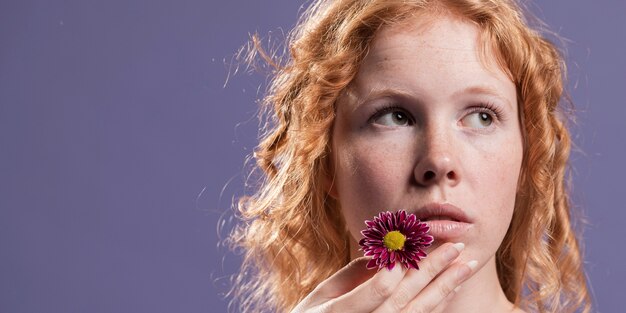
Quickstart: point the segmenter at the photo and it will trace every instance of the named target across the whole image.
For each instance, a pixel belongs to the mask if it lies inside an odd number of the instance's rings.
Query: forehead
[[[431,16],[421,14],[400,24],[383,27],[376,35],[370,48],[370,52],[366,58],[366,62],[374,63],[389,60],[390,58],[407,57],[414,59],[427,55],[432,60],[448,60],[453,53],[455,57],[460,57],[466,61],[475,61],[475,54],[478,37],[478,32],[475,26],[466,22],[450,18],[442,17],[437,20]]]
[[[471,87],[474,82],[494,90],[501,90],[508,94],[502,95],[515,100],[515,89],[508,75],[498,67],[495,55],[485,47],[480,46],[480,29],[472,22],[450,15],[438,15],[419,14],[398,24],[388,25],[380,29],[371,43],[368,54],[362,62],[356,77],[348,93],[356,92],[362,96],[378,88],[392,88],[406,91],[435,90],[429,87],[436,86],[438,91],[450,94],[456,93],[455,89]]]

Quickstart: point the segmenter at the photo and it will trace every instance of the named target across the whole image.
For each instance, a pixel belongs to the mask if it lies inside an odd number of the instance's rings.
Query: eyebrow
[[[410,99],[415,97],[411,91],[401,89],[387,88],[379,89],[372,90],[366,95],[362,97],[357,97],[358,99],[352,109],[355,110],[372,99],[391,97],[398,97]],[[457,98],[463,94],[475,94],[492,96],[506,103],[512,109],[514,109],[513,103],[495,89],[490,86],[484,85],[476,85],[474,86],[469,86],[453,93],[451,97]]]
[[[382,89],[376,89],[372,90],[367,94],[361,97],[357,97],[358,100],[353,107],[354,110],[360,107],[364,104],[373,99],[378,99],[382,98],[395,97],[405,98],[407,99],[414,98],[414,96],[411,92],[401,89],[386,88]]]
[[[463,94],[482,94],[492,96],[497,98],[501,100],[509,105],[512,110],[513,104],[505,97],[495,89],[489,86],[479,85],[475,86],[470,86],[463,89],[454,93],[452,97],[457,97]]]

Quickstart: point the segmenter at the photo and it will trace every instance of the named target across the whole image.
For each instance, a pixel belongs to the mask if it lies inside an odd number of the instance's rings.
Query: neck
[[[447,306],[441,312],[449,313],[464,312],[462,313],[485,312],[514,312],[513,304],[508,301],[502,289],[498,279],[495,260],[495,255],[468,280],[463,283],[457,293],[451,300]]]
[[[459,312],[466,313],[479,313],[490,312],[499,313],[510,312],[523,313],[524,311],[516,307],[508,301],[500,284],[497,273],[495,255],[481,268],[477,270],[479,271],[462,284],[461,287],[445,308],[432,312],[435,313],[455,313]],[[351,245],[351,260],[361,254],[358,249]]]

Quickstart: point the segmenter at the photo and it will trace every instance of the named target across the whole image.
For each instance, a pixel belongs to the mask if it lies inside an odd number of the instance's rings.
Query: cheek
[[[484,195],[483,199],[487,199],[488,203],[481,203],[489,208],[488,214],[494,218],[489,220],[493,227],[497,228],[503,236],[508,228],[513,213],[521,165],[522,153],[521,148],[502,151],[492,151],[485,159],[482,172],[484,180],[479,185],[481,190],[477,193]]]
[[[347,140],[340,143],[341,150],[336,153],[335,181],[338,199],[350,232],[357,237],[365,219],[370,219],[379,212],[392,209],[392,205],[401,197],[407,178],[407,171],[411,172],[411,165],[406,152],[407,147],[402,145],[388,142],[384,146],[372,141],[360,140]]]
[[[361,206],[368,203],[374,207],[380,200],[379,195],[386,194],[396,173],[394,171],[393,160],[388,159],[389,155],[383,151],[366,147],[353,147],[353,149],[345,149],[339,156],[339,166],[337,169],[337,174],[338,194],[340,202],[346,210],[354,206]]]

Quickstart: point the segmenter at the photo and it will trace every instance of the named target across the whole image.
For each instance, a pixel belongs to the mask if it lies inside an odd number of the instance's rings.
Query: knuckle
[[[331,313],[338,312],[336,307],[337,305],[335,301],[328,301],[330,302],[325,302],[325,303],[318,307],[318,312],[321,313]]]
[[[339,308],[341,307],[341,303],[340,303],[335,299],[328,301],[316,307],[314,312],[319,313],[336,313],[345,312],[345,309]]]
[[[391,306],[393,310],[393,312],[398,312],[402,309],[407,305],[407,300],[410,299],[410,295],[407,289],[401,286],[397,288],[397,289],[393,291],[393,295],[389,299],[389,303]]]
[[[390,296],[392,294],[394,285],[393,287],[392,283],[387,279],[378,279],[373,282],[372,289],[374,295],[380,298],[386,298]]]
[[[324,285],[324,283],[319,283],[321,284],[316,285],[313,290],[309,293],[307,297],[311,297],[309,296],[320,294],[323,289]]]
[[[438,288],[438,292],[441,293],[439,294],[445,297],[446,296],[453,290],[449,285],[444,283],[445,284],[439,284],[437,288]]]
[[[440,271],[437,266],[436,267],[434,263],[433,265],[432,263],[427,266],[425,266],[428,276],[432,278],[437,276],[438,275]]]

